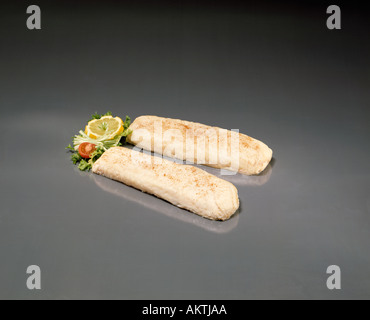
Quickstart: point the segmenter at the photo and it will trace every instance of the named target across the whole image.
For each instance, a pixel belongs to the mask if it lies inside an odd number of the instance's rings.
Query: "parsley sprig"
[[[108,112],[102,115],[101,115],[96,112],[92,115],[90,120],[89,121],[93,120],[100,119],[105,116],[112,116],[112,112],[108,111]]]

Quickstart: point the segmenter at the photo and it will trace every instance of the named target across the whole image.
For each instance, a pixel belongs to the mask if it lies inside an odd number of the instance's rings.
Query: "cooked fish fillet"
[[[129,128],[134,132],[126,138],[128,142],[146,150],[154,151],[165,156],[222,169],[239,172],[248,175],[253,175],[261,173],[267,166],[272,158],[272,150],[262,142],[243,134],[234,132],[224,129],[187,121],[153,116],[142,116],[135,119]]]
[[[95,163],[92,170],[93,172],[121,182],[125,184],[154,195],[167,201],[177,206],[188,210],[206,218],[214,220],[227,220],[234,214],[239,207],[239,202],[238,193],[236,187],[230,183],[193,166],[179,164],[163,159],[145,154],[123,147],[114,147],[105,152]]]

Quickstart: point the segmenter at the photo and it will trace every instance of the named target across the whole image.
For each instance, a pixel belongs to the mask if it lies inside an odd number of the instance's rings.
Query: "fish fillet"
[[[146,150],[150,150],[165,156],[187,161],[193,163],[202,164],[216,168],[225,169],[248,175],[255,175],[261,173],[268,165],[272,158],[272,151],[267,145],[260,141],[243,134],[216,127],[213,127],[198,123],[174,119],[151,116],[140,116],[131,124],[130,129],[134,132],[126,138],[128,142]]]
[[[120,182],[133,187],[147,193],[152,194],[177,206],[188,210],[206,218],[214,220],[227,220],[236,212],[239,207],[239,201],[237,189],[233,184],[208,173],[198,168],[191,166],[179,164],[160,158],[145,154],[123,147],[113,147],[104,153],[94,164],[92,170],[95,173]]]

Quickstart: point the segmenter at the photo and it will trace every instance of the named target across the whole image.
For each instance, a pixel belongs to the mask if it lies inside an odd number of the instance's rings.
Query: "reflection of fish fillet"
[[[243,134],[235,133],[239,143],[239,150],[235,147],[237,152],[233,149],[232,142],[232,132],[228,130],[192,122],[153,116],[142,116],[135,119],[130,128],[134,132],[126,138],[128,142],[146,150],[154,151],[169,157],[173,157],[183,160],[191,161],[195,163],[208,165],[212,167],[226,169],[239,172],[243,174],[252,175],[258,174],[264,170],[272,159],[272,150],[262,142]],[[143,134],[143,130],[147,130],[148,134]],[[225,145],[225,152],[220,152],[224,147]]]
[[[105,152],[101,157],[93,166],[93,172],[121,182],[163,199],[177,206],[188,210],[204,217],[214,220],[226,220],[230,218],[239,207],[239,200],[237,190],[234,185],[193,166],[182,165],[125,148],[121,147],[114,147]]]

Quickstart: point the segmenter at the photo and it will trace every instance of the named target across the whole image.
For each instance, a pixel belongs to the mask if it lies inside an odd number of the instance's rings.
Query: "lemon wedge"
[[[104,136],[108,140],[114,139],[118,135],[122,133],[124,129],[123,126],[123,122],[121,118],[117,117],[108,116],[104,116],[100,119],[96,119],[89,122],[86,127],[85,130],[86,135],[93,139],[98,139]]]

